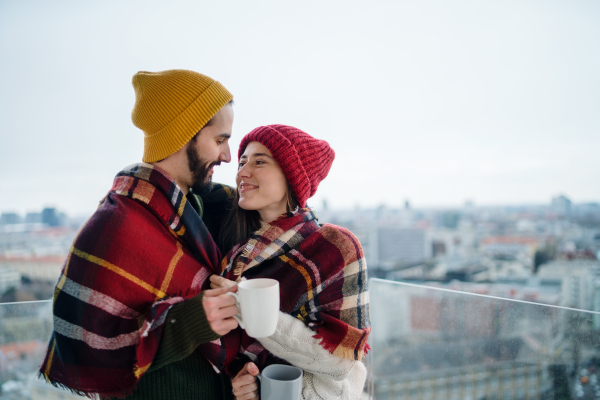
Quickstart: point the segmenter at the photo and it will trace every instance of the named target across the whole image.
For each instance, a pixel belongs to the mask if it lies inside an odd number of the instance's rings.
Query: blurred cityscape
[[[81,218],[70,218],[64,212],[60,212],[55,208],[45,208],[39,212],[30,212],[24,216],[11,212],[1,212],[0,217],[0,303],[6,302],[44,300],[52,297],[53,288],[77,232],[85,220]]]
[[[589,310],[600,311],[600,203],[573,204],[565,195],[554,197],[547,205],[496,207],[478,207],[469,202],[459,209],[413,209],[407,200],[401,208],[381,206],[375,209],[330,210],[325,202],[317,212],[320,221],[346,227],[358,237],[364,248],[370,277],[417,283],[456,290]],[[71,217],[55,208],[46,208],[23,215],[3,211],[0,216],[0,302],[48,299],[73,240],[84,219]]]
[[[324,205],[318,215],[321,222],[327,222],[346,227],[358,237],[364,248],[370,277],[418,284],[461,291],[600,312],[600,203],[574,204],[563,194],[542,205],[495,207],[478,207],[468,201],[461,209],[413,209],[407,200],[402,208],[381,207],[367,210],[358,209],[347,212],[335,212]]]
[[[575,204],[561,194],[543,205],[484,207],[469,203],[454,209],[416,209],[407,201],[399,208],[382,206],[374,209],[330,210],[325,201],[317,212],[320,222],[345,226],[358,237],[364,247],[370,278],[377,278],[371,287],[373,335],[370,340],[373,351],[370,357],[370,392],[377,399],[487,399],[513,398],[560,399],[600,399],[600,388],[596,371],[600,364],[600,203]],[[48,385],[36,378],[34,371],[41,361],[51,326],[50,302],[24,303],[28,301],[50,299],[68,251],[85,218],[73,218],[54,208],[46,208],[38,212],[25,215],[3,211],[0,216],[0,304],[0,324],[0,399],[64,399],[76,397]]]

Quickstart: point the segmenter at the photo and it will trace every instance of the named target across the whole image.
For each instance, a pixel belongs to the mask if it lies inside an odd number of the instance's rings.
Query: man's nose
[[[226,150],[220,154],[219,159],[219,160],[223,162],[228,163],[231,161],[231,157],[230,148],[228,144],[226,147]]]

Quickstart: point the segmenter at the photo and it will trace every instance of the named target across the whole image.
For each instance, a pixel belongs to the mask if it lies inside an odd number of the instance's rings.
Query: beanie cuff
[[[205,90],[175,119],[161,130],[151,135],[144,136],[144,153],[141,161],[149,163],[160,161],[173,154],[185,146],[208,122],[218,111],[232,100],[233,96],[223,85],[215,81]]]

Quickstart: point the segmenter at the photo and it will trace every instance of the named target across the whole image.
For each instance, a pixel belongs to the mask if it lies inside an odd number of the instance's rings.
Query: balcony
[[[600,399],[597,370],[600,366],[600,313],[499,298],[372,278],[370,285],[372,333],[370,344],[372,348],[366,362],[369,374],[364,396],[380,400],[403,399],[409,400],[460,399],[483,400],[506,399]],[[25,399],[69,399],[79,397],[48,385],[37,378],[36,369],[42,360],[52,324],[50,301],[0,303],[0,399],[20,400]]]

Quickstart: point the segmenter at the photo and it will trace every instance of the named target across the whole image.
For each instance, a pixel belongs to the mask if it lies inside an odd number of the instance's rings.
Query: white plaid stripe
[[[176,229],[180,221],[180,220],[179,216],[175,216],[174,220],[173,221],[170,226],[171,229],[174,230]]]
[[[178,185],[175,184],[175,186],[171,200],[172,205],[177,207],[178,203],[178,198],[181,191]]]
[[[288,248],[293,248],[299,245],[304,239],[297,231],[304,225],[302,224],[291,229],[282,233],[282,235],[275,239],[258,254],[247,266],[246,270],[251,268],[269,259],[285,254],[286,250],[284,248],[287,244]]]
[[[114,337],[106,337],[90,332],[79,326],[55,316],[54,319],[54,331],[57,333],[69,338],[82,341],[92,348],[103,350],[114,350],[129,346],[136,345],[139,341],[139,331],[135,331]]]
[[[140,317],[140,313],[128,307],[115,299],[87,287],[81,285],[64,276],[64,284],[61,290],[70,295],[88,304],[93,305],[113,315],[127,319],[136,319]]]

